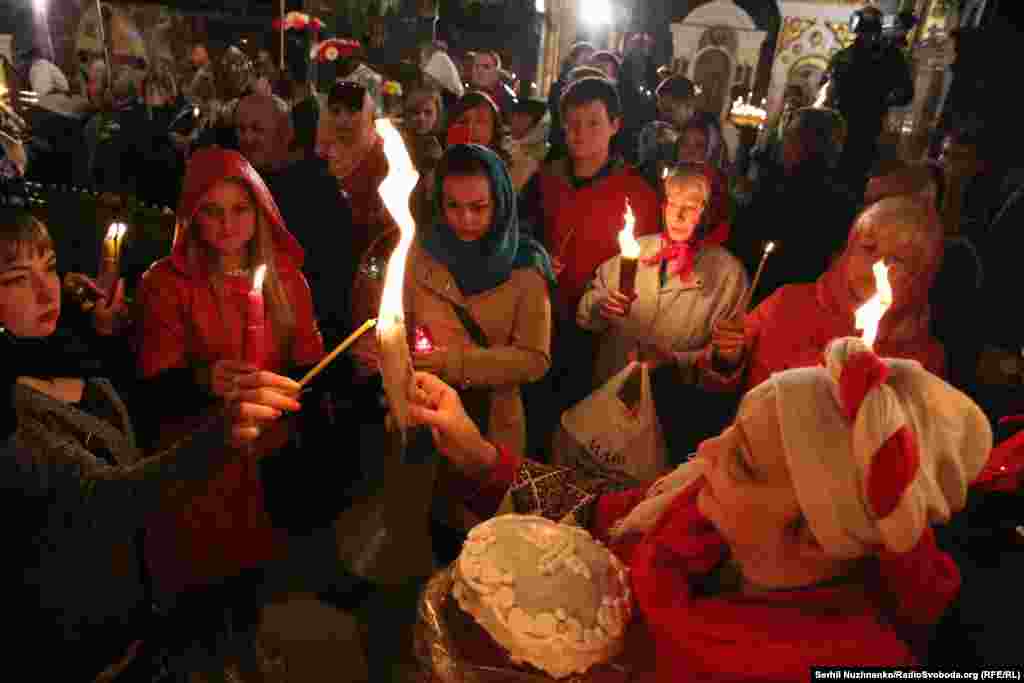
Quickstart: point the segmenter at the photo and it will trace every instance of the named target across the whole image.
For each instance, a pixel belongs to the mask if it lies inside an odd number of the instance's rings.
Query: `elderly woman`
[[[167,401],[158,417],[165,434],[184,428],[205,405],[230,395],[238,382],[255,373],[291,382],[280,375],[316,362],[323,356],[323,343],[315,320],[310,290],[301,271],[303,251],[284,224],[279,211],[262,179],[243,157],[235,152],[214,148],[201,150],[192,156],[185,177],[172,253],[152,266],[143,278],[138,297],[142,314],[138,356],[139,375]],[[168,514],[152,521],[148,556],[159,588],[171,593],[211,581],[280,556],[287,542],[283,532],[271,526],[264,504],[262,485],[255,468],[238,466],[226,469],[202,499],[178,515]],[[265,322],[262,337],[254,337],[246,330],[252,311],[249,296],[255,285],[255,270],[266,268],[262,288]]]
[[[746,390],[766,380],[771,374],[790,368],[816,365],[829,339],[855,333],[854,311],[877,291],[872,266],[880,261],[887,265],[894,302],[880,322],[875,348],[883,355],[915,360],[940,377],[945,375],[946,360],[942,344],[931,335],[929,293],[941,263],[943,252],[942,226],[933,207],[908,196],[885,199],[865,209],[852,225],[845,250],[815,283],[784,285],[747,315],[718,323],[713,333],[711,349],[700,361],[705,387]]]
[[[696,381],[695,364],[711,337],[711,330],[718,321],[732,316],[747,292],[748,280],[742,264],[709,235],[706,211],[710,196],[710,185],[699,168],[681,168],[666,179],[663,212],[664,231],[659,235],[642,236],[638,240],[641,249],[637,272],[635,297],[628,297],[620,291],[621,256],[614,257],[600,266],[580,302],[577,318],[580,327],[599,334],[594,386],[601,386],[626,365],[630,352],[642,346],[656,359],[652,363],[666,363],[677,367],[686,381]]]
[[[971,400],[913,362],[879,359],[858,339],[835,340],[824,353],[825,365],[778,372],[745,396],[734,423],[718,436],[702,443],[697,458],[653,484],[631,488],[579,472],[541,466],[483,438],[466,416],[453,389],[431,375],[419,374],[414,419],[432,426],[440,449],[462,475],[465,498],[483,515],[492,514],[507,493],[515,510],[584,525],[629,567],[636,615],[624,654],[638,681],[803,681],[814,666],[909,666],[918,662],[918,647],[956,596],[961,578],[956,565],[936,544],[930,524],[944,521],[966,504],[967,488],[986,463],[993,440],[989,422]],[[556,476],[561,485],[554,492],[534,482]],[[895,435],[886,441],[863,435]]]
[[[62,310],[54,246],[45,226],[24,210],[0,208],[0,329],[2,390],[10,397],[17,412],[15,440],[24,458],[3,458],[4,498],[17,517],[6,515],[9,547],[7,583],[13,588],[6,606],[18,625],[7,641],[13,651],[26,651],[48,642],[50,655],[32,663],[35,673],[46,680],[89,681],[110,665],[138,655],[138,639],[152,636],[152,600],[144,567],[140,564],[146,522],[171,495],[184,499],[201,491],[226,468],[257,458],[259,451],[235,448],[258,435],[257,423],[298,409],[296,382],[264,371],[241,374],[231,393],[213,398],[201,424],[172,447],[145,457],[123,399],[108,380],[98,377],[94,360],[57,329]],[[109,333],[111,319],[122,305],[121,284],[111,306],[103,299],[94,310],[96,330]]]

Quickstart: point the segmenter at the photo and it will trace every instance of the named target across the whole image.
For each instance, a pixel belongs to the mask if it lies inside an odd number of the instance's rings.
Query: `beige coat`
[[[527,268],[514,270],[509,280],[494,289],[469,297],[463,296],[449,270],[419,247],[414,246],[410,255],[409,272],[406,284],[406,304],[416,324],[426,326],[436,346],[448,349],[440,377],[457,388],[480,386],[493,388],[487,438],[520,453],[524,452],[526,440],[524,413],[519,385],[540,380],[550,367],[551,307],[547,284],[539,271]],[[452,306],[452,302],[463,305],[486,335],[491,347],[485,349],[477,346],[462,325]]]
[[[732,314],[748,290],[749,284],[744,266],[724,248],[715,246],[702,249],[690,274],[684,280],[672,275],[662,288],[659,281],[659,265],[644,265],[643,260],[655,254],[660,246],[660,235],[640,237],[641,252],[636,281],[637,298],[633,303],[628,316],[620,323],[612,324],[601,315],[600,306],[610,289],[618,290],[620,277],[620,257],[614,257],[600,266],[581,300],[577,314],[578,325],[601,334],[595,368],[594,387],[599,387],[627,365],[629,353],[641,342],[674,352],[685,382],[694,382],[693,367],[697,357],[708,342],[714,322]]]

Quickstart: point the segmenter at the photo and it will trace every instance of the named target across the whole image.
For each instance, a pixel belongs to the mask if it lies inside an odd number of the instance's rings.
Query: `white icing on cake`
[[[452,593],[461,608],[476,620],[517,664],[528,663],[556,678],[583,673],[596,664],[607,662],[621,652],[632,608],[627,568],[606,548],[581,528],[556,523],[539,516],[503,515],[480,524],[471,531],[453,571],[454,581]]]

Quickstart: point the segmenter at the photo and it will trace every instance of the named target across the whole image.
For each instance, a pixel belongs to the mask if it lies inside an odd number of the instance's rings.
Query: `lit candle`
[[[102,245],[102,254],[99,277],[99,285],[106,294],[109,303],[113,298],[120,275],[120,267],[123,239],[127,229],[125,224],[120,222],[112,222],[109,227]]]
[[[743,308],[744,312],[749,308],[749,304],[754,293],[759,283],[761,277],[768,257],[775,249],[775,242],[769,241],[765,246],[754,278],[748,291]]]
[[[891,286],[889,281],[887,268],[881,260],[872,266],[876,287],[875,293],[860,307],[855,311],[855,327],[862,332],[862,339],[871,349],[877,337],[879,322],[892,304],[893,298]]]
[[[637,266],[640,250],[640,246],[634,236],[635,216],[627,198],[624,219],[625,223],[624,228],[617,234],[621,252],[619,291],[630,297],[635,296],[635,289]]]
[[[389,171],[378,190],[384,204],[400,229],[400,239],[388,261],[378,318],[377,333],[380,350],[380,361],[382,380],[392,417],[405,442],[409,421],[408,398],[414,386],[414,376],[407,334],[403,298],[406,262],[415,234],[415,223],[409,207],[409,198],[419,178],[400,134],[389,119],[378,119],[376,129],[383,141],[383,150],[388,162]]]
[[[260,266],[255,270],[252,286],[247,296],[247,316],[244,341],[244,358],[246,362],[262,370],[266,364],[266,350],[265,314],[263,286],[266,270],[266,264]]]
[[[414,331],[414,336],[413,349],[415,353],[431,353],[434,349],[434,345],[428,328],[422,325],[416,325]]]

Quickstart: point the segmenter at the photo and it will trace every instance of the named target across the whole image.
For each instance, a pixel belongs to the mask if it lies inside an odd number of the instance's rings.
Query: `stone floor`
[[[368,681],[360,634],[355,620],[351,615],[326,605],[310,595],[295,595],[286,600],[264,608],[261,629],[261,639],[272,658],[283,660],[288,683],[362,683]]]

